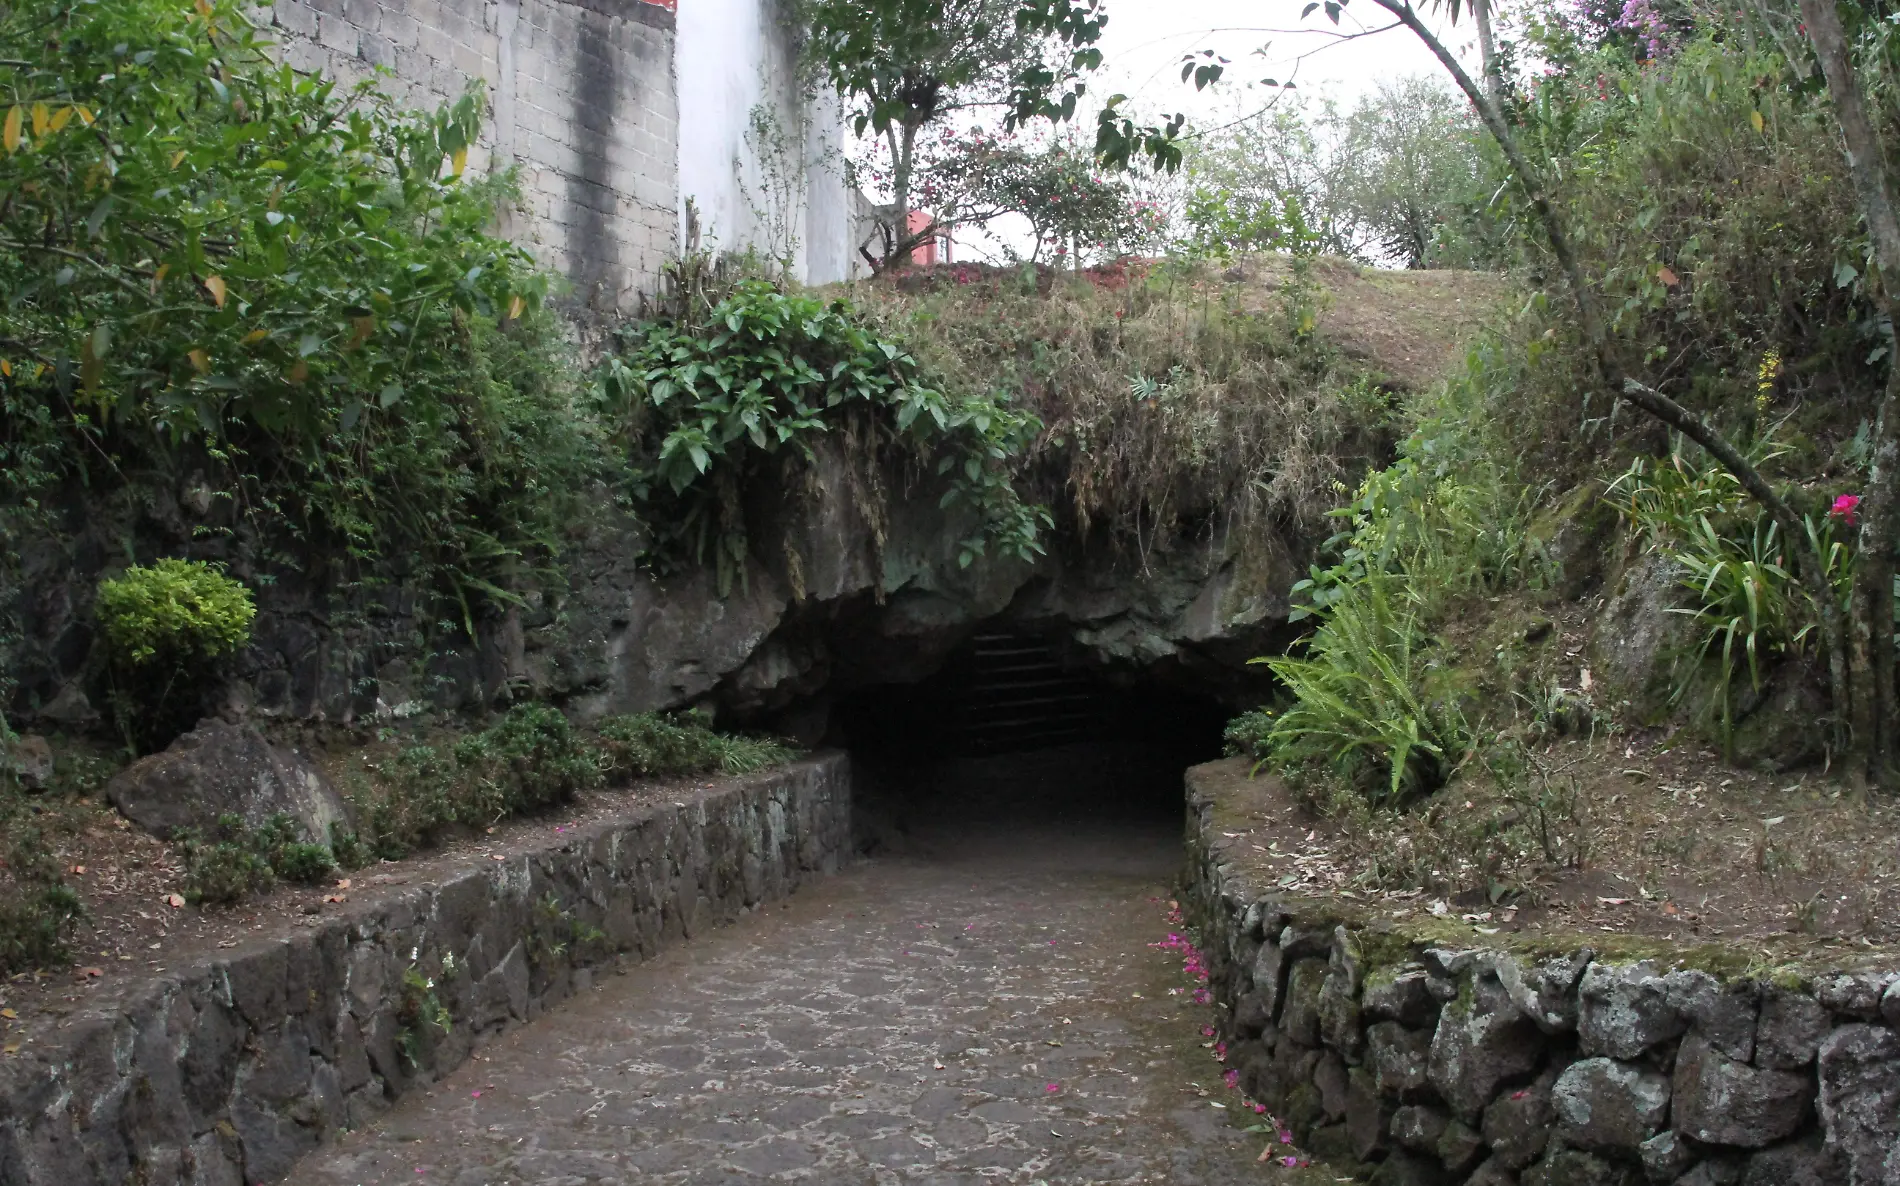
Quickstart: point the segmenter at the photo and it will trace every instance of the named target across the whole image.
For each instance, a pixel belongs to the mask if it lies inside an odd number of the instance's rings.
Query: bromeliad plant
[[[992,551],[1027,561],[1044,551],[1039,534],[1052,523],[1045,508],[1024,503],[1012,486],[1012,465],[1042,428],[1039,419],[1000,396],[957,396],[926,383],[917,360],[902,347],[867,330],[848,303],[785,292],[761,280],[743,280],[717,300],[680,300],[673,311],[630,327],[621,337],[622,353],[605,361],[596,386],[605,414],[621,422],[634,469],[634,494],[656,535],[655,550],[663,559],[715,564],[722,597],[743,574],[748,550],[742,496],[755,479],[790,476],[783,463],[811,463],[818,438],[837,433],[846,448],[860,507],[882,541],[884,461],[897,458],[931,466],[947,483],[943,504],[969,507],[978,525],[959,547],[963,566]]]

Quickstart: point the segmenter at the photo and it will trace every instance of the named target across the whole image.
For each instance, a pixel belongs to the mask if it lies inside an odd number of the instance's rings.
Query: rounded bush
[[[255,609],[249,589],[211,564],[168,557],[148,567],[133,566],[119,577],[100,582],[95,610],[115,659],[138,667],[163,656],[178,660],[214,658],[231,653],[249,642]]]

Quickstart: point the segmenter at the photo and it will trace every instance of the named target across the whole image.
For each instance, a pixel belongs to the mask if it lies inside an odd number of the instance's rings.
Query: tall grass
[[[1025,476],[1084,533],[1099,528],[1139,549],[1183,521],[1219,515],[1227,527],[1244,532],[1274,519],[1305,531],[1323,527],[1340,482],[1352,479],[1389,447],[1388,400],[1311,330],[1313,310],[1324,295],[1282,260],[1249,261],[1247,281],[1231,280],[1205,266],[1176,262],[1079,277],[973,269],[939,273],[904,286],[869,284],[853,295],[889,333],[902,339],[956,390],[1006,390],[1045,422]]]

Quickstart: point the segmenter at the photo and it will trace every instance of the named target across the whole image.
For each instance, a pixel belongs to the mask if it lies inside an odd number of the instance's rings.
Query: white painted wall
[[[833,282],[853,275],[852,200],[842,172],[843,127],[839,107],[832,96],[807,98],[797,80],[791,30],[785,25],[779,0],[679,0],[674,57],[679,109],[678,170],[682,233],[687,199],[697,208],[702,244],[735,253],[750,247],[775,258],[791,247],[793,277],[810,285]],[[765,130],[753,127],[753,109],[762,107],[770,115]]]

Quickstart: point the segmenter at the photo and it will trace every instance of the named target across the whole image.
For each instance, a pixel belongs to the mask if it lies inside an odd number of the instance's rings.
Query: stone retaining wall
[[[249,943],[223,956],[141,985],[112,1004],[75,1016],[37,1062],[18,1057],[0,1064],[0,1183],[11,1186],[112,1184],[234,1186],[275,1181],[331,1130],[362,1125],[407,1091],[447,1073],[500,1029],[531,1018],[590,983],[595,969],[641,958],[790,892],[816,875],[833,871],[850,850],[850,770],[847,757],[835,753],[682,797],[681,802],[597,825],[430,886],[399,890],[307,929]]]
[[[1223,860],[1213,767],[1188,771],[1190,900],[1202,932],[1228,1062],[1249,1094],[1283,1120],[1313,1154],[1387,1184],[1469,1183],[1473,1186],[1631,1186],[1644,1181],[1685,1186],[1900,1186],[1900,976],[1860,971],[1764,982],[1647,962],[1621,966],[1589,950],[1538,955],[1433,946],[1354,914],[1347,903],[1276,893]]]

